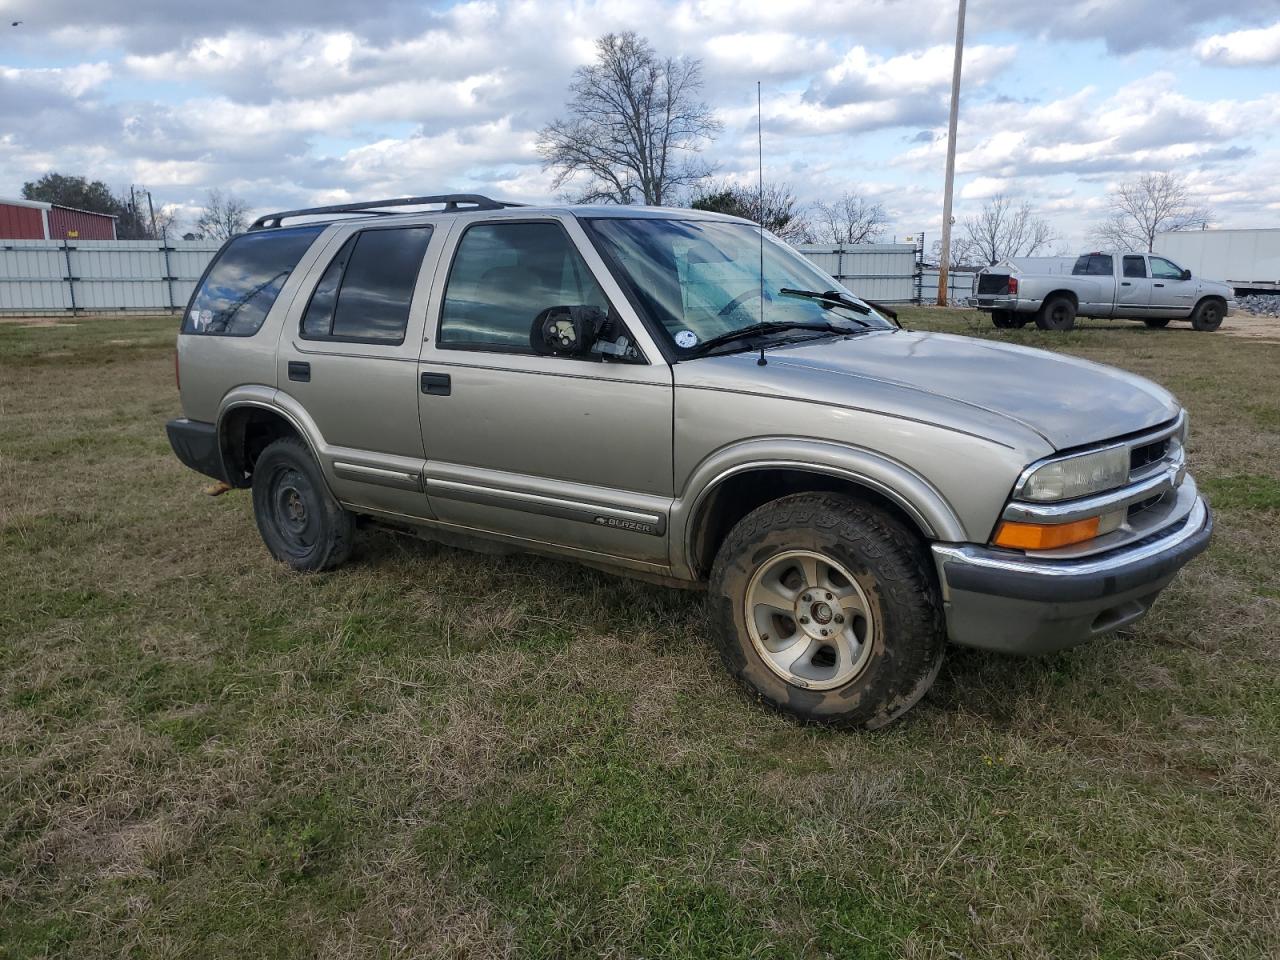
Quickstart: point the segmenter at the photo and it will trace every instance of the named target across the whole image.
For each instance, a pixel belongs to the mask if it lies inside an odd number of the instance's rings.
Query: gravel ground
[[[1250,294],[1236,297],[1237,307],[1240,313],[1256,316],[1271,317],[1280,317],[1280,294]]]

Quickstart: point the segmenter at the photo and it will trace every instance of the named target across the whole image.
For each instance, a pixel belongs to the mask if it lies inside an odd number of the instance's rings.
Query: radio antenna
[[[764,191],[763,168],[762,113],[762,104],[761,83],[758,79],[757,84],[758,142],[758,217],[759,239],[759,301],[760,323],[764,324],[765,302],[764,243]],[[757,364],[763,366],[767,364],[762,344]]]

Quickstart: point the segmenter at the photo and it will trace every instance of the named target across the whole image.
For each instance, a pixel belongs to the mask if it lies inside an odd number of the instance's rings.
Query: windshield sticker
[[[678,346],[685,349],[691,348],[697,344],[698,338],[694,332],[690,330],[681,330],[675,334],[675,341]]]

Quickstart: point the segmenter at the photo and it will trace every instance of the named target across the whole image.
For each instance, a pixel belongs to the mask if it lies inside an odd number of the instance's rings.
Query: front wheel
[[[315,572],[338,566],[350,555],[355,533],[354,516],[339,505],[329,493],[319,469],[307,446],[297,438],[282,438],[269,444],[255,462],[252,480],[252,495],[255,517],[262,537],[272,556],[300,572]]]
[[[1213,332],[1219,328],[1225,315],[1225,306],[1218,300],[1204,300],[1197,306],[1191,318],[1192,325],[1195,330],[1205,332]]]
[[[801,720],[870,730],[885,726],[912,707],[930,688],[943,660],[945,633],[939,592],[923,544],[894,521],[852,497],[836,494],[795,494],[762,506],[735,525],[718,553],[711,578],[710,597],[715,618],[715,642],[728,671],[762,702]]]

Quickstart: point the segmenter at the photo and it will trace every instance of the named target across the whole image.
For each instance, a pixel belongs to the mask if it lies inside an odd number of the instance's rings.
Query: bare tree
[[[219,189],[210,189],[207,195],[205,204],[195,222],[195,232],[200,239],[225,240],[245,231],[248,225],[248,206],[246,202],[230,193],[224,194]]]
[[[805,242],[809,237],[810,229],[800,204],[791,186],[784,183],[766,185],[762,196],[758,188],[727,182],[708,184],[689,203],[693,209],[713,211],[749,219],[762,225],[773,234],[790,243]]]
[[[997,194],[986,203],[978,215],[966,219],[963,224],[962,248],[968,258],[984,265],[991,265],[1011,257],[1031,256],[1037,253],[1047,253],[1057,238],[1048,222],[1035,216],[1030,203],[1026,201],[1016,205],[1007,195]]]
[[[1095,236],[1101,244],[1115,249],[1152,251],[1157,233],[1180,231],[1205,228],[1213,219],[1212,211],[1206,207],[1196,205],[1191,196],[1185,178],[1169,172],[1143,174],[1136,179],[1123,182],[1113,190],[1108,199],[1112,213],[1096,231]]]
[[[709,106],[697,96],[703,84],[699,59],[659,58],[646,39],[629,32],[607,34],[596,41],[596,62],[575,70],[566,115],[539,131],[537,146],[545,169],[555,170],[554,187],[585,180],[586,185],[576,198],[588,202],[664,204],[674,202],[677,192],[708,177],[713,169],[696,156],[701,145],[723,127]]]
[[[815,242],[845,245],[875,242],[881,236],[887,224],[887,216],[882,205],[847,191],[835,202],[816,202],[812,209],[812,236]]]

